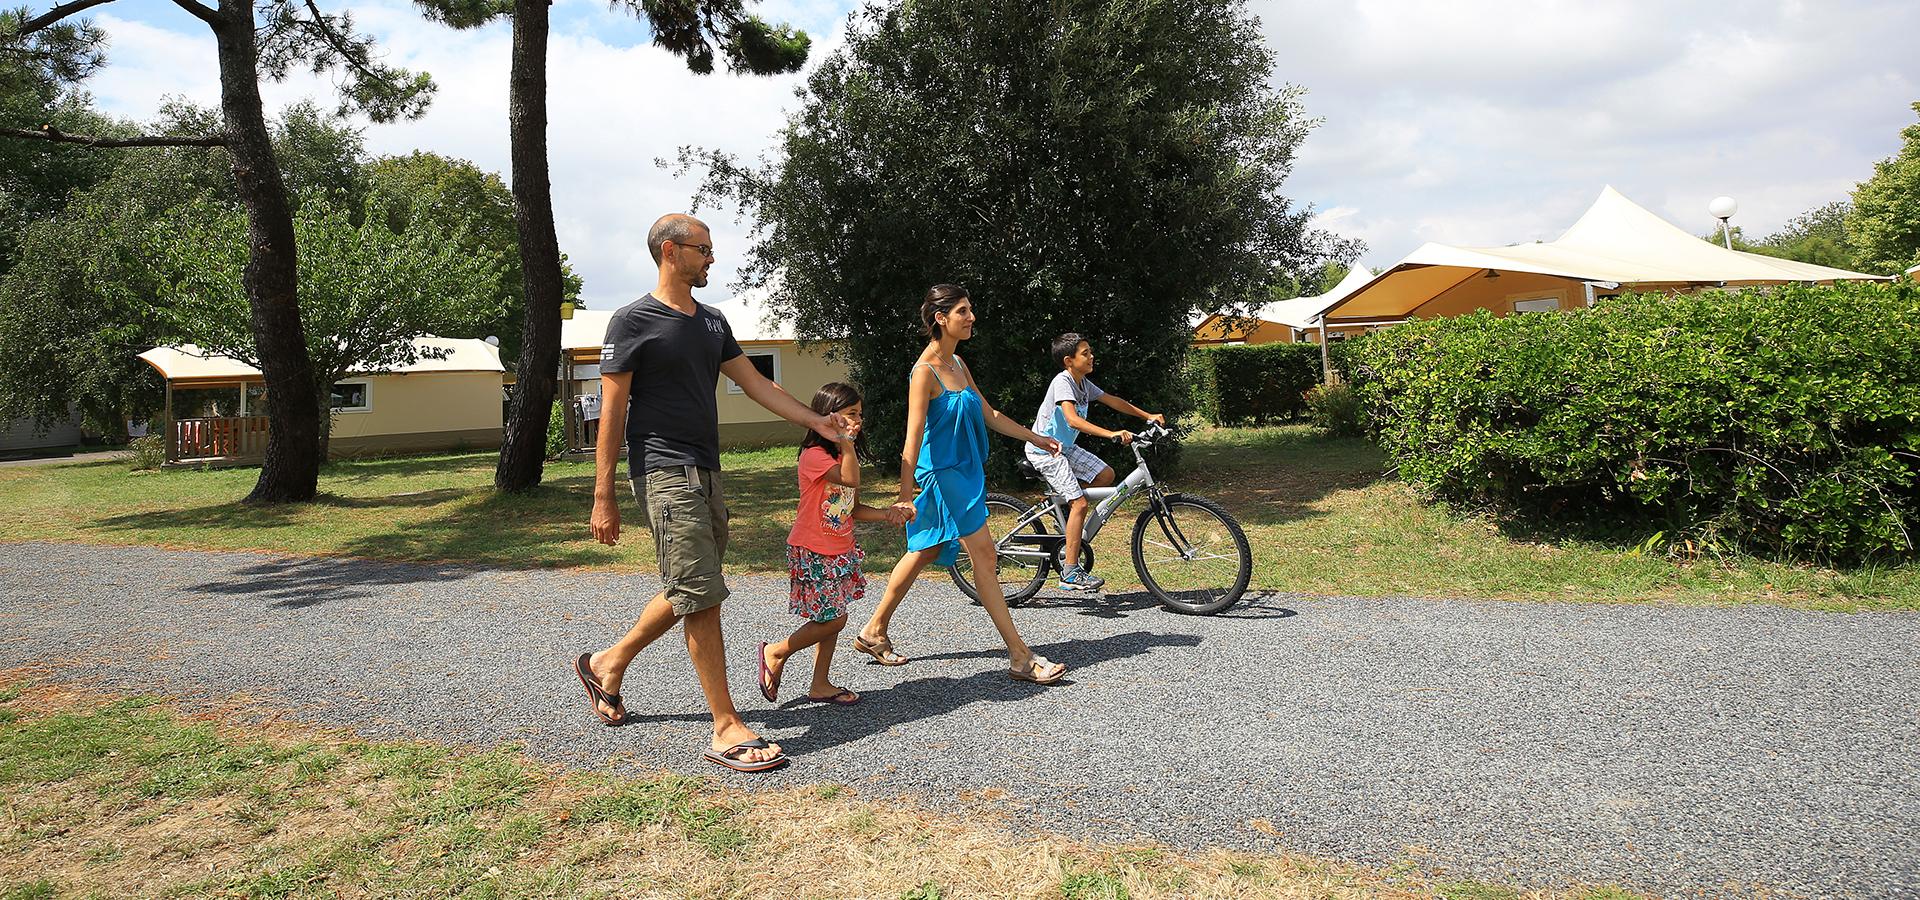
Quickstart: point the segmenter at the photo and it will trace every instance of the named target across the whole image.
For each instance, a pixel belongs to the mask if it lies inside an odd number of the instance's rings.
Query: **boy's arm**
[[[1159,424],[1165,426],[1165,415],[1145,412],[1133,404],[1110,393],[1103,393],[1097,401],[1121,413]]]
[[[1127,435],[1123,442],[1131,439],[1131,432],[1108,430],[1091,422],[1080,415],[1075,402],[1068,400],[1063,400],[1059,402],[1068,424],[1077,431],[1097,437],[1112,439]]]

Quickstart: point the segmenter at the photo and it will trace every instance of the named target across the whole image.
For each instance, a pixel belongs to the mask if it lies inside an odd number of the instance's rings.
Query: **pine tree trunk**
[[[546,62],[549,28],[549,0],[514,0],[510,82],[510,137],[513,197],[526,307],[514,394],[496,474],[496,490],[510,492],[527,490],[540,483],[545,459],[547,429],[556,388],[560,329],[559,311],[563,293],[562,271],[553,218],[547,144],[547,81]]]
[[[263,113],[258,87],[257,52],[252,4],[243,0],[221,0],[215,32],[221,78],[222,106],[238,192],[247,211],[250,254],[242,279],[251,309],[251,324],[264,378],[270,431],[260,478],[246,500],[252,504],[311,500],[316,494],[319,463],[319,424],[314,405],[315,381],[297,301],[297,263],[292,214]]]

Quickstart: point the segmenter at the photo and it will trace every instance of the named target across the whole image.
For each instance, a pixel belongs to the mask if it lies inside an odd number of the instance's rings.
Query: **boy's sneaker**
[[[1104,587],[1104,579],[1092,575],[1079,565],[1075,564],[1062,573],[1059,580],[1059,589],[1070,591],[1097,591]]]

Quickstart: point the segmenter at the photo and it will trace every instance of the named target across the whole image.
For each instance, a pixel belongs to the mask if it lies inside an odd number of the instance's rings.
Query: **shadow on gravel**
[[[267,608],[300,609],[325,603],[373,597],[387,586],[457,581],[471,576],[474,572],[463,567],[373,562],[361,560],[314,558],[287,558],[260,563],[234,570],[232,579],[225,579],[194,585],[190,590],[207,593],[259,598]]]
[[[1018,702],[1051,690],[1073,690],[1074,673],[1102,662],[1134,656],[1160,648],[1192,648],[1202,643],[1198,636],[1157,634],[1139,631],[1099,639],[1065,642],[1033,647],[1044,656],[1070,667],[1065,680],[1047,687],[1011,679],[1000,666],[964,677],[929,677],[906,680],[892,687],[861,690],[862,702],[848,710],[794,700],[772,710],[742,710],[742,716],[751,724],[773,729],[804,728],[803,734],[779,739],[783,748],[798,753],[820,751],[885,732],[897,726],[953,713],[977,702]],[[989,658],[1005,659],[1004,649],[918,655],[919,660]],[[704,713],[629,717],[628,724],[676,721],[707,722],[711,716]]]
[[[1152,610],[1168,615],[1181,615],[1163,607],[1158,600],[1143,589],[1126,593],[1109,593],[1101,596],[1067,595],[1039,598],[1024,605],[1024,608],[1073,610],[1079,615],[1104,619],[1127,619],[1130,614]],[[1298,615],[1293,609],[1271,604],[1282,595],[1273,592],[1248,592],[1241,601],[1211,617],[1242,619],[1279,619]]]

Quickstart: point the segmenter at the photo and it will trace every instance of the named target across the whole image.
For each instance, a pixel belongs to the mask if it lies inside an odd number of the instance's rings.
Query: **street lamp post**
[[[1710,214],[1719,220],[1723,236],[1723,243],[1726,249],[1731,250],[1730,228],[1728,221],[1737,210],[1737,202],[1732,198],[1724,195],[1715,198],[1711,201],[1708,207]]]

